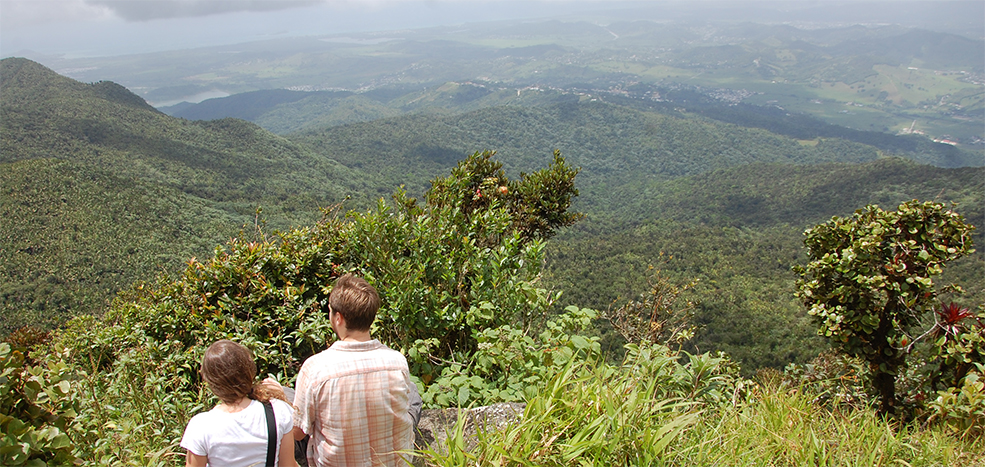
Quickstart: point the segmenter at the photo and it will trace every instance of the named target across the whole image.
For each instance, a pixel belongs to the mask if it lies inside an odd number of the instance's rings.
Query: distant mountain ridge
[[[336,92],[319,91],[307,92],[282,89],[275,89],[248,92],[237,94],[223,98],[217,98],[209,99],[197,104],[184,103],[184,105],[163,107],[157,109],[170,115],[191,120],[211,120],[230,117],[253,121],[277,106],[292,103],[316,95],[325,95],[338,98],[351,96],[352,92]]]
[[[274,199],[284,203],[304,190],[309,210],[343,198],[349,190],[343,187],[348,178],[346,169],[329,161],[314,157],[305,149],[243,120],[227,119],[204,122],[188,122],[165,115],[119,85],[105,82],[85,84],[63,77],[36,63],[23,59],[10,58],[0,61],[0,75],[3,79],[3,98],[0,104],[0,129],[4,133],[0,145],[0,163],[41,157],[66,159],[91,164],[129,176],[170,186],[190,194],[215,201],[260,201]],[[311,171],[311,182],[289,179],[301,168]]]
[[[845,127],[893,135],[918,119],[926,134],[980,147],[985,136],[979,124],[983,102],[978,86],[985,71],[985,40],[888,24],[810,27],[787,24],[685,19],[657,22],[646,13],[631,20],[623,18],[601,23],[574,19],[561,21],[472,23],[455,28],[391,31],[386,34],[297,38],[143,56],[62,60],[53,68],[71,70],[75,79],[113,79],[137,90],[151,102],[172,102],[209,93],[235,94],[265,90],[348,90],[370,99],[305,99],[291,103],[254,94],[255,102],[240,102],[219,113],[216,102],[205,103],[201,113],[181,115],[189,119],[245,118],[279,134],[417,112],[423,109],[459,112],[508,103],[504,96],[475,99],[476,86],[463,93],[433,93],[444,84],[477,81],[517,90],[529,87],[567,89],[583,84],[619,93],[639,84],[662,88],[686,85],[747,91],[743,104],[775,105]],[[381,89],[419,92],[420,102],[375,100],[370,93]],[[257,104],[276,111],[259,118]],[[949,3],[941,9],[967,10]],[[167,112],[190,111],[188,105]],[[144,73],[149,66],[163,71]],[[429,93],[437,99],[425,104]]]
[[[772,106],[768,107],[739,103],[724,102],[706,94],[698,88],[665,89],[639,85],[629,96],[577,88],[526,91],[540,96],[534,98],[526,97],[522,99],[500,88],[489,90],[470,84],[448,83],[434,89],[422,91],[391,87],[386,103],[370,98],[374,93],[306,92],[279,90],[258,91],[169,108],[159,109],[183,118],[214,119],[232,117],[252,121],[272,131],[285,134],[301,131],[315,131],[322,127],[337,126],[417,113],[434,114],[438,118],[448,115],[463,115],[480,109],[507,105],[525,107],[545,107],[582,100],[587,93],[611,103],[639,110],[680,116],[680,111],[694,112],[711,119],[749,128],[760,128],[799,139],[838,138],[874,146],[879,149],[941,167],[978,166],[985,165],[985,158],[978,152],[963,150],[950,145],[936,143],[918,135],[893,135],[882,132],[857,130],[827,123],[808,115],[794,113]],[[647,100],[646,95],[661,95],[661,101]],[[467,106],[460,103],[471,101],[476,102]]]

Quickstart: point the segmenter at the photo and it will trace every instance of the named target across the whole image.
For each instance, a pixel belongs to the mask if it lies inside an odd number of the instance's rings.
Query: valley
[[[4,63],[3,144],[10,190],[3,199],[5,216],[23,227],[5,238],[2,311],[7,332],[23,324],[53,326],[77,313],[101,313],[118,291],[177,273],[188,258],[209,256],[227,238],[254,238],[319,221],[319,209],[341,202],[344,210],[366,210],[401,186],[412,197],[421,197],[435,179],[472,151],[493,149],[507,174],[514,177],[544,164],[555,149],[580,171],[573,208],[587,217],[552,240],[542,285],[564,293],[564,303],[603,310],[644,291],[651,266],[676,281],[699,280],[696,348],[726,350],[748,369],[806,361],[816,355],[813,333],[793,295],[793,266],[803,261],[800,232],[811,225],[875,202],[886,207],[915,198],[951,202],[974,225],[985,225],[983,176],[976,152],[919,138],[848,130],[804,116],[798,120],[765,107],[723,104],[732,94],[706,94],[693,87],[658,90],[639,86],[630,94],[529,88],[519,93],[525,104],[493,105],[374,117],[362,122],[327,124],[277,136],[240,119],[186,120],[163,115],[126,90],[107,83],[83,85],[23,59],[5,59]],[[409,101],[405,94],[377,92],[257,92],[209,102],[231,104],[222,109],[261,121],[292,121],[283,105],[315,100]],[[36,193],[27,199],[18,178],[46,160],[78,164],[77,174],[104,174],[108,181],[84,188],[90,204],[125,186],[120,203],[98,208],[67,204],[64,191],[28,184]],[[948,271],[948,277],[964,284],[969,301],[985,295],[985,262],[978,252]],[[513,91],[470,84],[441,87],[460,104],[488,98],[515,98]],[[606,348],[618,356],[622,344],[602,327]],[[146,190],[169,202],[168,210],[146,204]],[[745,320],[747,333],[730,332],[731,323]],[[106,228],[105,218],[130,226],[122,230]],[[63,172],[46,183],[72,185]],[[30,128],[52,128],[41,138]]]

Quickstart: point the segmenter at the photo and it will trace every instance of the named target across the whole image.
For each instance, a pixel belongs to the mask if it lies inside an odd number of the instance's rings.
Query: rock
[[[444,452],[448,436],[453,435],[455,426],[458,421],[461,412],[466,417],[464,437],[469,450],[477,444],[476,432],[480,428],[486,431],[493,431],[500,430],[521,417],[526,405],[522,403],[500,403],[494,405],[478,407],[470,409],[426,409],[422,411],[416,434],[415,447],[420,450],[432,450],[438,452]],[[423,459],[416,457],[414,466],[425,466]]]

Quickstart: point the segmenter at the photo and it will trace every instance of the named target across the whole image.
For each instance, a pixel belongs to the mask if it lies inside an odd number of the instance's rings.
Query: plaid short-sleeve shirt
[[[335,342],[327,349],[305,361],[297,378],[295,404],[298,409],[294,425],[310,436],[307,455],[311,466],[406,466],[414,443],[413,420],[408,411],[411,387],[408,367],[405,357],[374,339],[367,342]]]

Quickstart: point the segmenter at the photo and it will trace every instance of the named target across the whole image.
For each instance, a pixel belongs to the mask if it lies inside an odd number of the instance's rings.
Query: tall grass
[[[698,414],[690,410],[691,404],[675,400],[658,398],[655,380],[639,382],[634,379],[631,372],[621,372],[609,367],[572,361],[535,396],[529,400],[522,416],[517,422],[501,429],[483,430],[481,426],[473,443],[464,436],[467,417],[461,417],[448,436],[447,449],[437,448],[422,453],[426,463],[433,466],[491,465],[530,466],[659,465],[668,447],[686,428],[698,420]]]
[[[798,390],[780,387],[767,388],[759,387],[745,405],[705,416],[680,438],[680,442],[671,449],[670,465],[763,466],[985,466],[985,442],[978,440],[963,441],[945,431],[945,428],[902,425],[884,420],[868,409],[833,409],[814,404],[814,396]]]
[[[479,429],[473,440],[466,434],[467,417],[461,417],[448,436],[447,449],[437,448],[420,453],[428,466],[838,466],[985,466],[985,440],[958,438],[941,425],[928,427],[901,425],[881,419],[872,409],[834,408],[818,404],[815,393],[779,385],[753,385],[751,390],[727,400],[688,400],[668,394],[666,381],[659,378],[639,379],[643,373],[630,366],[615,368],[603,364],[571,363],[529,401],[521,418],[504,428]],[[693,391],[679,386],[673,392]],[[675,363],[678,372],[688,366]]]

